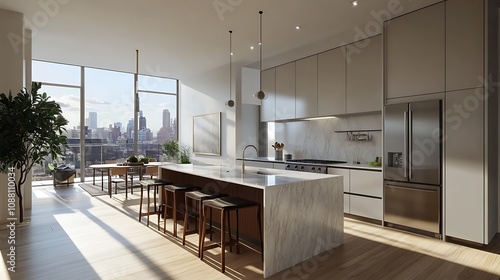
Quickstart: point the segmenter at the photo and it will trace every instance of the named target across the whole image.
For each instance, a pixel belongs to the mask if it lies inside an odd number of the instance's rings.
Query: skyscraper
[[[139,114],[139,130],[142,130],[147,128],[146,121],[146,117],[143,116],[143,111],[141,110]]]
[[[170,113],[168,109],[164,109],[163,112],[162,127],[166,127],[169,128],[171,127],[170,118]]]
[[[88,125],[89,129],[95,130],[96,128],[97,130],[97,113],[95,112],[89,112]]]

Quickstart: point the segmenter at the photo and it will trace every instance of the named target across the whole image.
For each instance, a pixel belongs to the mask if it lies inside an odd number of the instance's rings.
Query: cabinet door
[[[350,182],[349,169],[336,168],[332,168],[328,167],[327,169],[327,173],[330,174],[335,175],[339,175],[343,176],[343,188],[344,192],[350,192],[349,185],[350,187]]]
[[[352,193],[370,196],[381,198],[383,191],[383,183],[382,172],[374,171],[354,170],[350,170],[350,192]]]
[[[445,174],[445,195],[446,235],[483,244],[484,230],[484,169],[484,159],[483,150],[484,146],[483,115],[484,110],[482,102],[475,94],[476,90],[482,94],[482,88],[446,93],[446,111]],[[460,107],[460,111],[455,110]]]
[[[266,96],[262,101],[260,113],[260,120],[263,122],[271,121],[275,121],[275,108],[276,102],[275,97],[276,99],[275,92],[275,68],[271,68],[262,72],[262,90],[265,92]]]
[[[477,78],[484,76],[484,66],[483,62],[484,46],[483,29],[484,21],[483,17],[484,9],[483,1],[471,0],[448,0],[446,3],[446,91],[481,87],[481,84]]]
[[[292,62],[276,67],[276,120],[280,120],[295,119],[295,62]]]
[[[350,195],[350,214],[356,215],[369,218],[378,220],[382,220],[383,212],[383,208],[382,199],[378,198],[372,198],[354,195]]]
[[[346,102],[346,91],[345,86],[346,72],[345,68],[346,60],[344,55],[345,47],[342,47],[318,54],[318,116],[324,116],[344,114],[346,113],[345,100]]]
[[[386,98],[394,98],[412,96],[431,93],[444,92],[445,88],[445,3],[440,3],[394,19],[386,22],[385,29],[385,54],[386,59],[385,63],[386,71]]]
[[[366,46],[364,48],[360,48],[359,53],[352,53],[346,63],[347,73],[346,103],[347,113],[357,113],[378,111],[382,111],[383,81],[382,36],[380,35],[369,39],[363,40],[360,45]]]
[[[295,101],[296,111],[296,118],[305,118],[316,117],[318,112],[318,55],[312,56],[296,61],[296,97]]]

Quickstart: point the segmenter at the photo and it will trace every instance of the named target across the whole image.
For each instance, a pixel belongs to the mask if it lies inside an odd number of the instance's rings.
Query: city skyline
[[[86,134],[85,138],[94,139],[105,139],[113,141],[117,141],[120,137],[124,137],[126,139],[133,139],[134,122],[133,118],[128,121],[126,129],[125,130],[121,122],[114,122],[102,127],[97,126],[98,114],[97,112],[89,112],[86,121]],[[156,138],[158,143],[162,143],[175,137],[176,129],[175,125],[176,123],[176,118],[172,118],[169,109],[163,109],[162,114],[162,127],[157,130],[152,129],[147,126],[148,119],[142,110],[138,113],[139,121],[138,142],[150,142],[155,140]],[[68,138],[80,138],[79,127],[78,126],[68,130]]]

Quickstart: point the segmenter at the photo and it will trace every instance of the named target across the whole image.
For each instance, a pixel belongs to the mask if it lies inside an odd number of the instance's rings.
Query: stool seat
[[[187,190],[191,190],[196,188],[195,186],[189,185],[183,185],[179,186],[171,184],[169,184],[165,186],[165,189],[168,191],[172,191]]]
[[[166,185],[170,185],[173,183],[169,180],[165,179],[148,179],[146,180],[141,180],[140,183],[141,185],[146,186],[157,186]]]
[[[217,198],[204,201],[204,205],[212,208],[222,210],[220,209],[230,210],[260,205],[258,203],[238,197],[219,197],[221,198]]]
[[[186,194],[186,197],[196,200],[202,200],[206,199],[215,198],[222,196],[222,194],[203,190],[198,190],[196,191],[187,192]]]

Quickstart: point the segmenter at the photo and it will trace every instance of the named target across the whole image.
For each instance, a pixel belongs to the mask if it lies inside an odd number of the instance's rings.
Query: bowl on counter
[[[382,165],[381,162],[373,161],[375,162],[368,162],[368,165],[376,167],[380,167]]]

